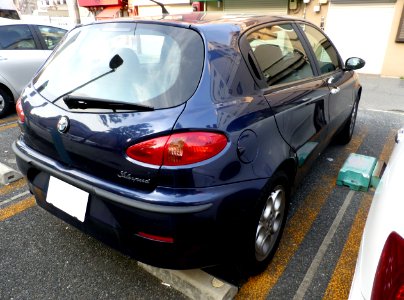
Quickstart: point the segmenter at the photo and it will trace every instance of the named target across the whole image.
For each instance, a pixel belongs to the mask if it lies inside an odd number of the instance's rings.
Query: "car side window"
[[[341,69],[340,63],[337,52],[327,37],[321,32],[317,29],[313,27],[306,24],[301,24],[301,26],[306,35],[311,46],[314,52],[316,58],[319,65],[321,74],[325,74],[337,70]]]
[[[0,49],[5,50],[17,50],[36,49],[36,45],[34,39],[30,30],[27,25],[7,25],[0,27]]]
[[[59,42],[63,37],[67,31],[67,30],[62,29],[49,26],[45,26],[42,25],[38,26],[39,31],[45,42],[46,46],[48,50],[53,50]]]
[[[269,86],[301,80],[313,77],[312,67],[304,49],[296,33],[291,24],[278,24],[259,29],[247,35],[247,39],[253,52],[259,67],[264,75],[266,81]]]

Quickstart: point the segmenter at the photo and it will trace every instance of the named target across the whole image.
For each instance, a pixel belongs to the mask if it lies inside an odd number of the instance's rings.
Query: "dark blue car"
[[[19,168],[27,178],[30,189],[40,206],[68,222],[143,262],[159,267],[183,269],[211,265],[232,259],[248,270],[254,272],[264,269],[276,250],[285,224],[290,194],[314,160],[333,138],[345,144],[351,139],[362,89],[353,70],[361,68],[365,62],[359,58],[350,58],[344,63],[331,41],[315,26],[303,20],[264,16],[236,16],[196,14],[146,20],[118,20],[81,26],[70,31],[26,89],[17,104],[21,135],[13,146]]]

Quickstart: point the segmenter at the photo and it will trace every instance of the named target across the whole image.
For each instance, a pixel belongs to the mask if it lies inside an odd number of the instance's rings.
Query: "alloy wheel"
[[[257,261],[262,261],[266,259],[273,249],[275,247],[278,236],[281,231],[282,226],[285,215],[286,197],[284,187],[278,184],[270,194],[266,202],[261,214],[256,231],[255,246],[255,253]]]
[[[349,136],[352,136],[354,130],[356,119],[358,106],[357,102],[355,102],[351,116],[349,131]]]

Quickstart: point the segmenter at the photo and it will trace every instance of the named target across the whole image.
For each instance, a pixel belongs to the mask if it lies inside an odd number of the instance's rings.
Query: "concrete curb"
[[[18,180],[22,178],[22,176],[20,172],[16,171],[8,166],[1,163],[0,164],[0,184],[6,185],[13,182]]]
[[[185,270],[173,270],[157,268],[138,262],[138,265],[153,275],[180,292],[192,299],[200,300],[217,300],[221,299],[226,300],[233,299],[236,295],[238,291],[238,288],[228,283],[224,282],[205,272],[199,269]]]

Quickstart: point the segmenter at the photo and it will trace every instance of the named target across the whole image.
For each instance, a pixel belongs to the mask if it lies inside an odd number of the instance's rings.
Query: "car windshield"
[[[50,101],[58,100],[61,95],[71,94],[73,96],[96,98],[111,101],[130,103],[150,106],[156,109],[171,107],[181,104],[188,100],[196,90],[201,76],[204,56],[203,40],[198,33],[190,29],[165,25],[126,23],[105,23],[79,27],[71,31],[66,37],[43,68],[34,79],[34,88],[44,97]],[[115,55],[119,55],[124,62],[111,72],[110,61]]]

